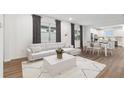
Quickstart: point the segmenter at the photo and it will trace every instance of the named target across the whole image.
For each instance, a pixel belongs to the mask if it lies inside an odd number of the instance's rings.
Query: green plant
[[[65,51],[61,48],[58,48],[56,51],[57,54],[61,54]]]

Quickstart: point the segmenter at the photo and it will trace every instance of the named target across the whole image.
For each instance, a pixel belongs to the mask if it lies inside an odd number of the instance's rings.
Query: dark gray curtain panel
[[[33,19],[33,44],[37,43],[41,43],[41,17],[37,15],[32,15]]]
[[[71,46],[72,44],[75,48],[75,36],[74,29],[74,25],[75,24],[71,23]]]
[[[80,48],[83,48],[83,27],[84,26],[80,25]]]
[[[61,42],[61,21],[60,20],[56,20],[56,42]]]

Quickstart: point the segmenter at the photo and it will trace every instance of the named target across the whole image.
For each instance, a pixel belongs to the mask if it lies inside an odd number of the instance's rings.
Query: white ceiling
[[[45,14],[48,16],[58,19],[62,20],[69,21],[70,16],[72,19],[70,22],[84,25],[92,25],[97,27],[102,26],[116,25],[120,24],[124,24],[124,15],[122,14]]]

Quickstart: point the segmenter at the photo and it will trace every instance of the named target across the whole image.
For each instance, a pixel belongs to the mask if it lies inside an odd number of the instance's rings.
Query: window
[[[56,28],[55,27],[51,27],[50,32],[50,41],[52,42],[56,42]]]
[[[106,37],[112,37],[112,33],[113,35],[112,31],[105,31],[104,34]]]
[[[48,43],[52,42],[56,42],[56,29],[55,20],[48,18],[44,17],[46,18],[42,18],[41,21],[41,42],[43,43],[47,43],[50,42]]]
[[[47,42],[49,42],[49,27],[47,26],[41,26],[41,41],[42,43]]]
[[[80,47],[80,26],[79,25],[75,25],[75,45],[76,49],[78,47]]]

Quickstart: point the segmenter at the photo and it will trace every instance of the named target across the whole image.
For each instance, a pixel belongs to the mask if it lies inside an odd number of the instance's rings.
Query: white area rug
[[[95,78],[105,67],[105,65],[91,60],[77,56],[76,55],[76,59],[77,67],[75,67],[63,73],[57,75],[53,77],[54,76],[50,76],[50,74],[46,71],[48,70],[44,69],[43,64],[44,61],[43,60],[39,61],[32,62],[30,63],[26,62],[26,61],[22,63],[23,77],[24,78]]]

